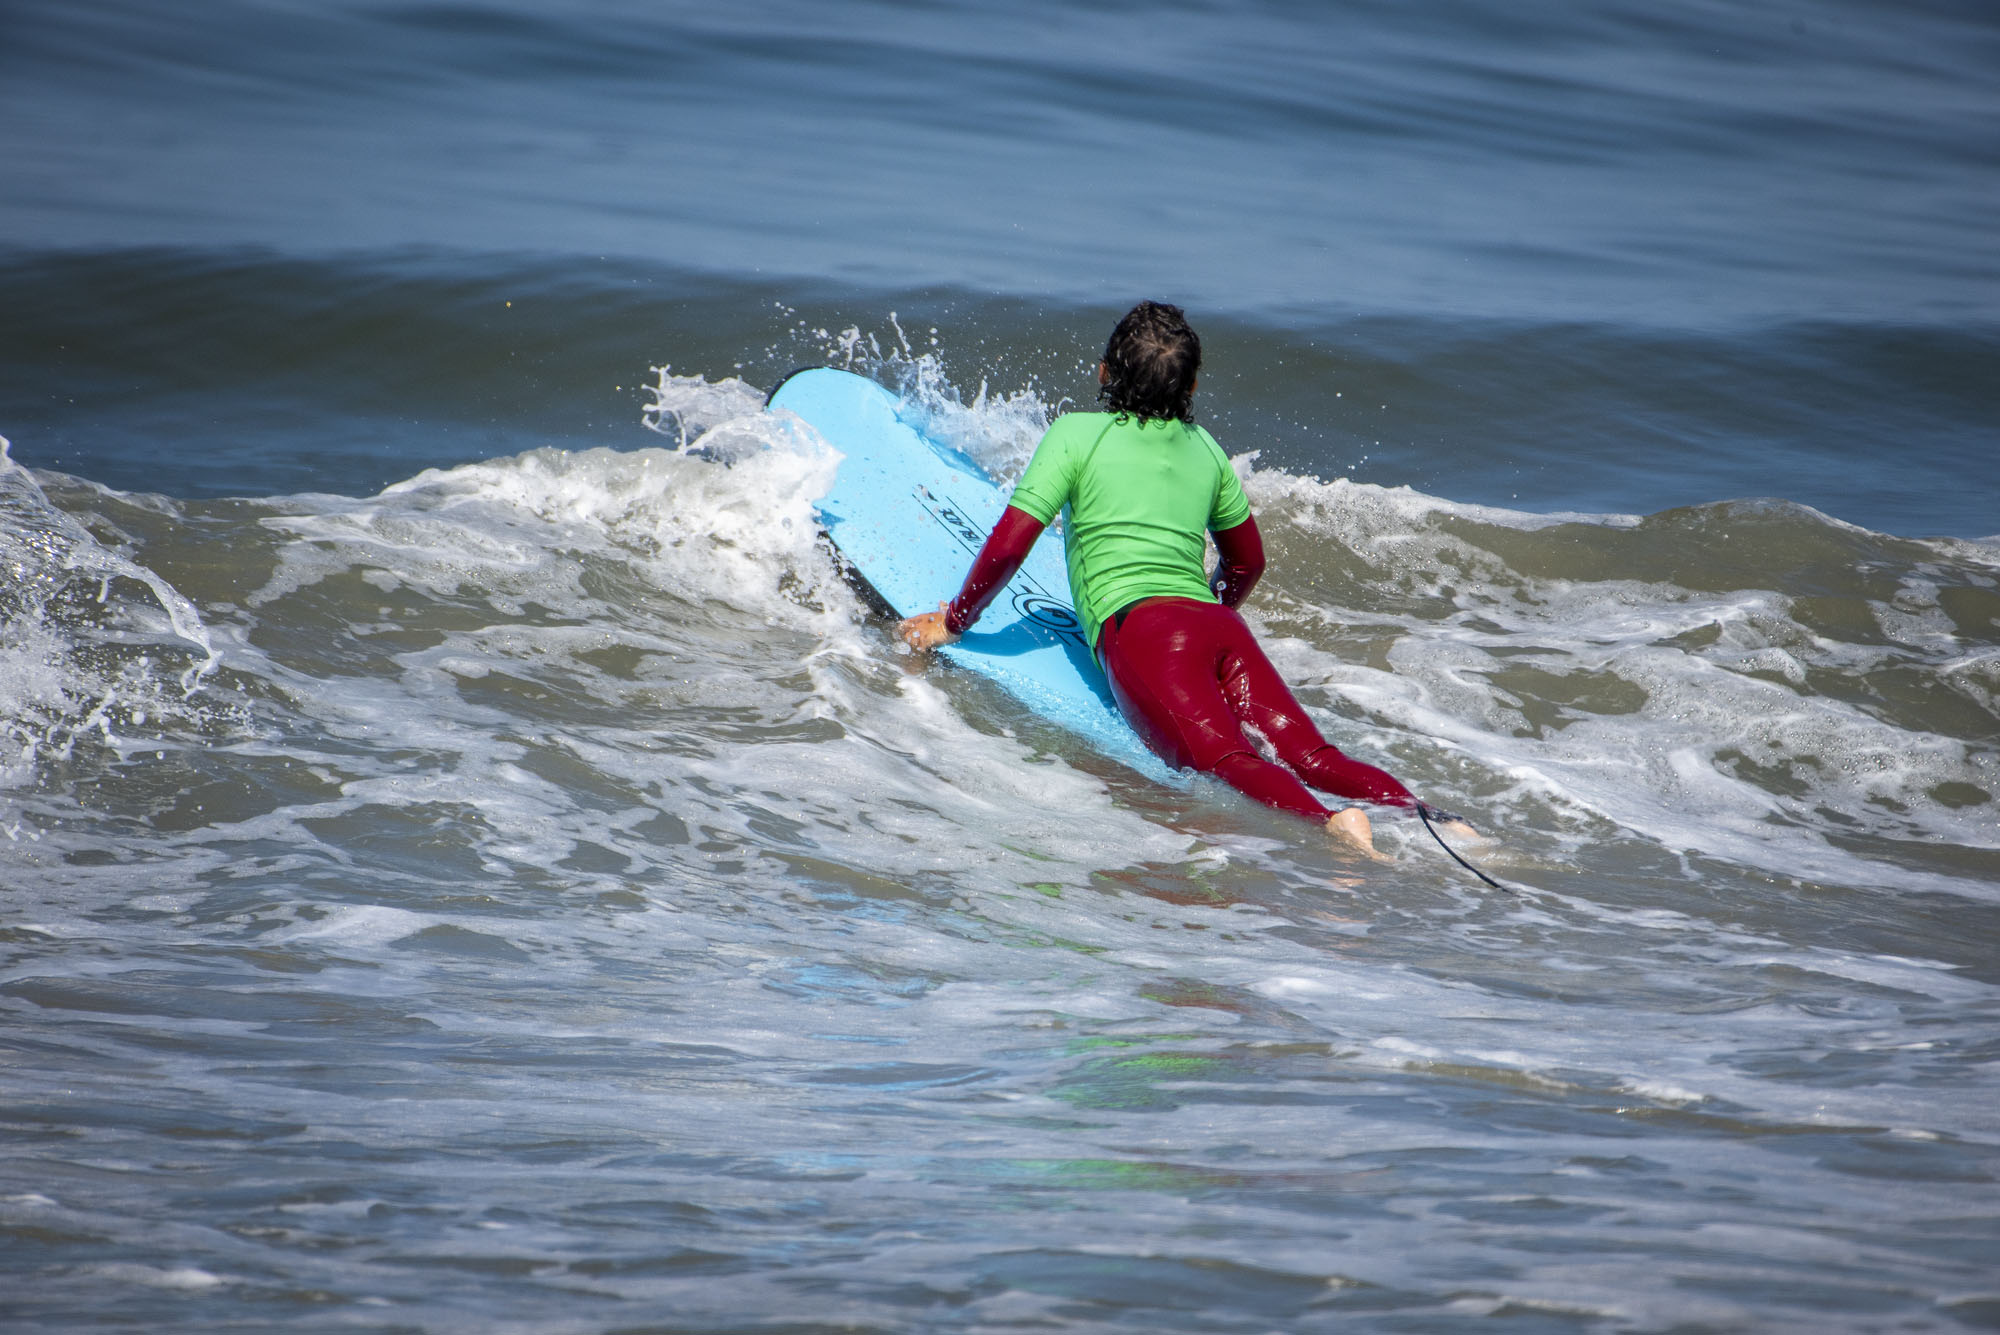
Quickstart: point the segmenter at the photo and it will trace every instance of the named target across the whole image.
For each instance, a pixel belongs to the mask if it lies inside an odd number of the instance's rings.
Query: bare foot
[[[1456,842],[1480,845],[1491,844],[1490,840],[1469,823],[1460,817],[1441,822],[1433,822],[1439,835],[1448,837]]]
[[[1424,805],[1423,809],[1438,833],[1450,835],[1454,838],[1484,843],[1484,837],[1462,816]]]
[[[1372,829],[1367,815],[1358,807],[1349,807],[1336,812],[1326,821],[1325,828],[1338,842],[1363,855],[1377,861],[1388,861],[1386,857],[1375,849],[1372,840]]]

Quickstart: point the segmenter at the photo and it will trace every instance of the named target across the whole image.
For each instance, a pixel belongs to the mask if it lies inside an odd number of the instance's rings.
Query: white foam
[[[54,506],[30,474],[9,458],[7,440],[0,438],[0,612],[0,792],[23,785],[42,764],[69,759],[80,743],[122,750],[164,731],[170,733],[219,717],[198,697],[203,683],[220,663],[220,654],[194,604],[148,567],[105,544],[73,516]]]
[[[671,451],[537,451],[510,459],[422,473],[363,501],[327,499],[263,523],[290,536],[275,573],[248,601],[256,608],[341,572],[373,565],[375,581],[445,598],[459,597],[470,580],[496,612],[518,614],[522,599],[589,601],[579,582],[587,558],[612,558],[628,564],[664,594],[698,604],[711,599],[791,621],[834,576],[831,562],[818,547],[812,506],[838,459],[773,419],[763,421],[764,438],[788,448],[760,450],[730,468]]]
[[[133,1284],[147,1287],[194,1292],[208,1290],[234,1281],[194,1266],[162,1267],[126,1262],[110,1262],[91,1265],[85,1268],[92,1274],[115,1283]]]
[[[311,942],[347,946],[379,946],[407,938],[442,921],[436,917],[382,905],[336,906],[322,918],[267,933],[265,938],[275,943]]]
[[[1640,1078],[1629,1078],[1619,1082],[1618,1088],[1655,1102],[1686,1106],[1706,1101],[1706,1096],[1696,1091],[1665,1081]]]

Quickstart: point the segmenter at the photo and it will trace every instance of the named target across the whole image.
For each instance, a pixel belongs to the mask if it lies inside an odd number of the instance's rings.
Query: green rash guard
[[[1251,514],[1242,487],[1221,448],[1203,428],[1174,420],[1122,421],[1107,413],[1071,413],[1056,420],[1045,433],[1009,502],[1045,525],[1064,510],[1068,574],[1076,610],[1093,651],[1105,618],[1143,597],[1176,596],[1217,603],[1204,577],[1204,532],[1225,530],[1243,523]]]

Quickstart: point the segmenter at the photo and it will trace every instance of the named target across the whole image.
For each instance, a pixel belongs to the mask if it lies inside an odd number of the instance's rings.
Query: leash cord
[[[1510,893],[1518,893],[1494,879],[1462,856],[1445,842],[1432,823],[1431,818],[1434,809],[1419,800],[1416,804],[1417,813],[1432,836],[1448,855],[1490,887]],[[1437,811],[1438,817],[1446,819],[1457,819],[1449,813]]]

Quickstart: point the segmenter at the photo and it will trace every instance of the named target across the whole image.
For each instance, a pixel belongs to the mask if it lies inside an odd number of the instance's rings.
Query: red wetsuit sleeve
[[[1263,573],[1265,561],[1260,532],[1253,517],[1246,517],[1242,523],[1213,534],[1220,560],[1210,586],[1226,607],[1235,608],[1245,600]]]
[[[981,548],[958,594],[947,607],[945,625],[955,635],[962,634],[971,626],[1019,568],[1044,528],[1044,523],[1010,504]]]

